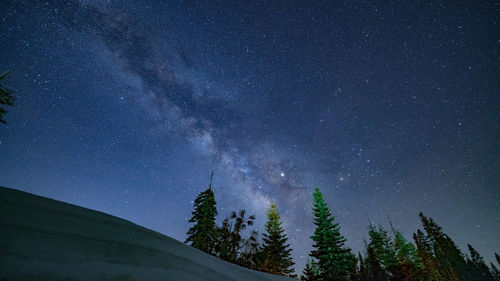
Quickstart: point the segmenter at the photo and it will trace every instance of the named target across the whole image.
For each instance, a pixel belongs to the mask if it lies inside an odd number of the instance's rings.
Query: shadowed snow
[[[116,217],[99,212],[58,201],[7,188],[0,187],[0,280],[100,280],[104,281],[119,280],[129,281],[148,280],[184,280],[188,281],[207,280],[221,281],[230,280],[295,280],[290,278],[272,275],[247,269],[216,258],[171,238]]]

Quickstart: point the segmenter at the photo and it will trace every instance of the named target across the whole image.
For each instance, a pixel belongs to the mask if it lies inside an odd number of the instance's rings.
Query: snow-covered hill
[[[189,281],[206,280],[222,281],[227,280],[294,280],[294,279],[262,273],[231,264],[211,256],[171,238],[116,217],[81,207],[7,188],[0,187],[0,280],[34,280],[38,281],[51,280],[78,280],[85,281],[96,280],[109,281],[156,280],[160,281],[171,280]]]

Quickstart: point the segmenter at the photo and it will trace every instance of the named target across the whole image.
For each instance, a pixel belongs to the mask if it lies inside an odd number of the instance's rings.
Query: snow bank
[[[94,280],[110,281],[167,280],[192,281],[205,280],[223,281],[228,280],[267,280],[274,281],[295,279],[254,271],[223,261],[171,238],[119,218],[99,212],[8,188],[0,187],[0,280],[34,280],[38,281],[53,280],[89,281]]]

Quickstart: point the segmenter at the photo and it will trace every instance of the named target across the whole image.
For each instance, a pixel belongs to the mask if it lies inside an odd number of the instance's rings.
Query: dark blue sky
[[[124,1],[118,2],[90,1],[1,1],[0,6],[0,71],[11,70],[10,83],[15,90],[16,104],[6,116],[7,126],[0,124],[0,184],[110,213],[184,241],[194,197],[207,186],[211,169],[215,172],[214,184],[220,220],[232,210],[244,208],[257,215],[258,227],[262,228],[268,203],[274,199],[280,208],[299,269],[307,261],[312,235],[311,195],[314,185],[321,187],[352,249],[361,250],[369,219],[387,225],[387,214],[409,239],[419,226],[418,211],[436,219],[463,249],[468,241],[490,261],[498,245],[500,206],[499,116],[500,94],[500,3],[496,1],[462,4],[445,1],[324,1],[313,4],[270,1],[248,1],[236,4],[219,1]]]

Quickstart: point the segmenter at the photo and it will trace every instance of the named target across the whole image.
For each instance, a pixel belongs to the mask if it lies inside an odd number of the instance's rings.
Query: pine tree
[[[370,224],[369,229],[369,233],[370,241],[367,247],[372,250],[376,258],[380,263],[380,267],[383,272],[382,276],[383,275],[385,279],[392,279],[391,277],[400,275],[400,273],[397,267],[398,267],[396,252],[387,231],[379,225],[378,228]]]
[[[252,231],[248,238],[246,240],[243,236],[243,231],[248,227],[254,225],[255,217],[254,215],[246,216],[246,211],[243,209],[237,213],[233,211],[231,214],[230,218],[232,222],[230,225],[232,226],[231,236],[230,251],[233,256],[232,260],[236,263],[240,263],[240,254],[244,251],[246,247],[252,243],[256,242],[256,232]]]
[[[349,254],[348,267],[349,265],[348,274],[348,280],[353,280],[351,281],[359,280],[360,276],[359,272],[358,271],[358,266],[357,268],[358,261],[355,255],[349,250]]]
[[[397,261],[401,274],[401,279],[406,281],[415,280],[421,280],[424,276],[422,260],[418,255],[415,246],[406,239],[400,231],[394,229],[391,221],[389,220],[390,225],[392,231],[394,235],[394,240],[393,244],[396,252]]]
[[[500,270],[492,263],[490,263],[490,266],[491,274],[495,281],[500,281]]]
[[[493,276],[492,276],[488,267],[484,261],[483,257],[481,257],[479,253],[469,244],[468,243],[468,248],[470,253],[470,257],[467,261],[468,264],[471,272],[471,280],[482,281],[494,281]]]
[[[234,262],[234,258],[233,254],[235,254],[233,251],[233,244],[234,236],[232,232],[232,226],[229,222],[229,218],[225,218],[222,223],[221,226],[216,228],[216,237],[214,249],[215,256],[227,261]]]
[[[270,208],[268,209],[267,214],[268,219],[265,225],[265,229],[267,233],[263,233],[263,251],[265,256],[265,260],[263,270],[271,274],[286,275],[293,274],[294,270],[292,265],[296,264],[292,261],[290,245],[286,243],[288,239],[285,233],[280,220],[280,215],[275,203],[271,202]]]
[[[469,272],[467,264],[463,254],[449,236],[447,236],[432,218],[427,218],[420,212],[419,217],[421,218],[423,226],[428,235],[428,238],[432,245],[434,254],[441,267],[446,272],[445,276],[450,280],[468,280],[469,278],[468,274]]]
[[[248,238],[243,238],[243,232],[248,226],[252,226],[255,220],[255,216],[251,215],[247,217],[245,210],[241,210],[237,213],[233,211],[229,217],[223,220],[222,225],[216,229],[216,233],[217,233],[214,245],[214,255],[226,261],[244,266],[251,267],[247,264],[254,262],[249,260],[255,257],[250,257],[248,253],[254,251],[257,255],[260,250],[258,244],[258,239],[256,231],[252,231]]]
[[[12,97],[11,92],[7,86],[7,82],[6,82],[8,74],[8,72],[3,72],[5,73],[0,74],[0,105],[4,105],[13,106],[14,102],[14,98]],[[0,123],[6,123],[6,121],[2,119],[2,116],[8,112],[4,109],[4,108],[0,106]]]
[[[304,269],[300,278],[301,281],[318,281],[317,270],[316,265],[313,260],[312,262],[307,263],[305,268]]]
[[[213,172],[211,175],[209,187],[198,195],[194,202],[194,210],[192,213],[192,218],[188,221],[195,224],[186,232],[188,236],[185,243],[191,243],[192,246],[208,253],[213,254],[216,228],[215,222],[215,218],[217,214],[216,204],[212,187]]]
[[[414,233],[413,237],[417,246],[417,254],[421,259],[424,266],[425,275],[428,277],[425,280],[433,281],[448,280],[444,278],[445,274],[443,269],[439,265],[436,259],[433,255],[430,243],[428,241],[423,232],[419,229],[416,234]],[[453,281],[459,280],[456,277],[451,279]]]
[[[362,256],[360,252],[358,252],[359,269],[358,272],[358,280],[361,281],[366,281],[371,280],[370,277],[369,267],[367,266],[366,261]]]
[[[259,234],[254,230],[252,232],[248,241],[242,249],[238,259],[238,264],[245,267],[256,270],[261,270],[265,258],[264,253],[260,244]]]
[[[326,203],[320,190],[316,187],[313,194],[314,200],[313,212],[314,216],[314,223],[316,227],[314,234],[311,238],[314,242],[310,256],[316,258],[318,262],[319,274],[319,280],[347,280],[353,265],[352,256],[349,249],[344,248],[344,244],[346,240],[340,233],[340,228],[338,223],[334,223],[334,217],[331,213],[330,209]]]
[[[500,270],[492,263],[490,263],[490,266],[492,274],[496,281],[500,281]],[[500,256],[496,253],[495,252],[495,257],[498,264],[500,265]]]

